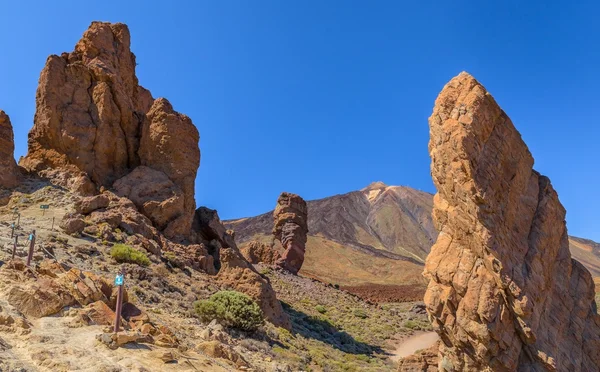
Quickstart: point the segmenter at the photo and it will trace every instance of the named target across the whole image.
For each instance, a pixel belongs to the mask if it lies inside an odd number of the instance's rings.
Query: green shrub
[[[125,262],[134,263],[143,266],[147,266],[151,263],[149,259],[145,253],[135,250],[131,246],[123,244],[115,244],[111,249],[110,255],[118,262]]]
[[[195,312],[203,322],[209,322],[215,319],[224,326],[249,331],[255,331],[264,321],[262,312],[258,305],[247,295],[234,291],[220,291],[211,296],[209,300],[199,301],[194,303]]]
[[[316,305],[315,308],[319,313],[323,314],[327,311],[325,307],[321,305]]]
[[[367,318],[368,316],[364,309],[354,309],[353,311],[353,315],[356,317],[363,319]]]
[[[411,320],[407,320],[404,324],[404,327],[407,328],[414,330],[416,330],[420,329],[420,325],[416,322]]]

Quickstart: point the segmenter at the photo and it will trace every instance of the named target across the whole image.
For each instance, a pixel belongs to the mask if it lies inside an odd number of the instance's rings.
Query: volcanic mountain
[[[421,275],[424,260],[437,236],[431,220],[432,194],[401,186],[388,186],[381,182],[375,182],[364,189],[308,202],[308,223],[309,233],[304,264],[300,274],[345,287],[360,287],[369,284],[372,291],[375,284],[380,291],[395,293],[394,297],[409,295],[396,286],[411,288],[416,298],[421,295],[425,283]],[[242,247],[252,241],[268,242],[272,241],[273,215],[271,211],[259,216],[225,221],[227,227],[235,230],[237,241]]]
[[[402,186],[389,186],[381,182],[374,182],[363,189],[308,202],[308,224],[309,230],[305,261],[300,274],[340,286],[370,298],[373,292],[377,292],[374,298],[405,299],[421,296],[425,287],[422,277],[423,264],[438,234],[433,225],[431,216],[433,201],[433,194]],[[225,221],[226,227],[235,230],[238,246],[243,247],[253,241],[270,243],[274,238],[271,232],[273,227],[273,213],[271,211],[258,216]],[[570,236],[570,248],[574,257],[585,265],[594,277],[600,277],[600,245],[590,240]]]

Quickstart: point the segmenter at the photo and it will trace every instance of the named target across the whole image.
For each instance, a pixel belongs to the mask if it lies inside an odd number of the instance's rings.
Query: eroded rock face
[[[299,196],[291,193],[283,192],[278,199],[277,205],[274,211],[274,224],[273,233],[285,250],[279,259],[277,260],[276,265],[295,274],[299,271],[304,261],[305,247],[307,240],[308,227],[307,224],[307,203]]]
[[[425,297],[425,303],[434,327],[441,337],[439,369],[449,371],[591,371],[600,369],[600,323],[594,300],[594,286],[589,272],[570,256],[564,210],[549,180],[532,169],[533,158],[511,121],[481,84],[467,73],[462,73],[447,84],[438,97],[431,117],[429,150],[432,160],[432,176],[438,192],[435,197],[433,215],[436,226],[441,232],[427,259],[424,275],[430,280]]]
[[[149,91],[139,85],[135,73],[136,59],[130,48],[130,35],[127,25],[93,22],[71,53],[50,56],[41,74],[36,95],[36,111],[33,128],[29,135],[27,155],[21,163],[23,167],[83,195],[94,194],[99,186],[109,187],[139,167],[144,166],[165,174],[170,182],[168,187],[181,189],[176,213],[172,209],[164,216],[158,216],[153,207],[145,204],[143,210],[152,209],[148,216],[154,221],[158,220],[166,237],[183,239],[189,234],[195,208],[194,193],[194,182],[200,159],[198,131],[187,116],[177,113],[165,98],[154,100]],[[161,178],[158,184],[143,185],[144,188],[159,188],[165,184]],[[180,221],[163,221],[181,212]],[[172,201],[167,198],[157,203],[166,202],[171,207]],[[153,192],[162,196],[166,192]]]
[[[186,224],[181,220],[185,219],[185,206],[184,195],[181,189],[162,172],[145,166],[139,166],[126,176],[116,181],[114,185],[115,190],[118,195],[130,199],[142,213],[150,219],[155,227],[162,231],[168,231],[170,236],[181,235],[185,235],[191,226]]]
[[[279,251],[273,246],[257,241],[253,241],[248,244],[242,248],[240,250],[242,254],[250,263],[254,264],[263,263],[271,265],[275,265],[281,258]]]
[[[246,261],[238,250],[230,248],[224,248],[220,250],[220,256],[221,266],[217,278],[220,284],[226,288],[230,288],[247,295],[254,299],[259,305],[266,319],[275,325],[283,327],[287,329],[291,329],[291,325],[290,321],[276,297],[276,295],[268,280],[262,277],[254,268],[251,264]]]
[[[13,130],[9,116],[4,111],[0,110],[0,187],[12,188],[18,185],[18,172],[16,163],[14,159],[14,137]]]

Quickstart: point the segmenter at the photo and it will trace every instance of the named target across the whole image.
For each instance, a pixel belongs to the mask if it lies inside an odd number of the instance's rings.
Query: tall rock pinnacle
[[[448,83],[437,98],[433,112],[429,120],[430,134],[429,150],[432,161],[431,170],[437,193],[434,199],[434,221],[441,232],[428,257],[424,274],[429,280],[425,301],[433,325],[443,341],[440,351],[440,371],[600,371],[600,321],[594,300],[594,286],[590,273],[578,262],[571,258],[565,221],[565,211],[549,180],[532,169],[534,159],[511,121],[481,84],[464,71]]]
[[[14,157],[14,137],[13,130],[9,116],[4,111],[0,110],[0,187],[9,188],[15,187],[18,182],[18,175],[17,166]]]
[[[281,257],[277,260],[276,265],[295,274],[299,272],[304,261],[305,247],[307,240],[308,227],[307,206],[306,202],[299,195],[283,192],[278,199],[276,207],[273,213],[274,217],[274,224],[273,233],[276,239],[280,242],[284,249]]]
[[[20,165],[82,194],[93,194],[99,186],[111,187],[120,179],[118,192],[123,196],[144,195],[131,198],[140,210],[151,218],[168,237],[187,236],[190,231],[195,208],[194,193],[194,182],[200,159],[198,130],[187,116],[177,113],[165,98],[154,100],[149,91],[139,85],[135,73],[136,59],[130,48],[130,34],[127,25],[93,22],[71,53],[50,56],[40,76],[36,99],[35,124],[29,135],[28,154]],[[153,185],[151,181],[156,178],[156,172],[165,173],[160,185]],[[139,166],[145,166],[132,176],[131,172]],[[167,210],[167,215],[160,215],[163,209]],[[173,192],[163,192],[165,186]]]

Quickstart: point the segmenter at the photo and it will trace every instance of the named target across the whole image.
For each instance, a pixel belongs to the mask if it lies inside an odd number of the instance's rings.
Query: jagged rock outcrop
[[[291,324],[289,318],[283,310],[281,303],[277,300],[275,292],[266,278],[262,277],[250,263],[248,263],[237,249],[227,248],[220,249],[220,270],[216,278],[222,286],[244,293],[254,299],[260,307],[266,319],[275,325],[291,330]]]
[[[16,163],[14,159],[14,137],[13,130],[9,116],[4,111],[0,110],[0,187],[7,188],[12,188],[18,185],[18,171]]]
[[[144,166],[139,166],[126,176],[118,180],[114,184],[114,189],[119,196],[125,197],[132,201],[140,211],[151,220],[154,226],[160,230],[165,231],[166,235],[173,236],[178,235],[185,235],[185,231],[168,231],[175,227],[183,227],[182,224],[175,223],[178,219],[185,215],[184,195],[181,189],[163,172]]]
[[[22,160],[21,165],[74,191],[85,195],[94,194],[99,186],[109,187],[141,166],[163,173],[170,182],[167,186],[170,190],[178,188],[181,194],[176,196],[177,202],[165,191],[156,191],[166,185],[162,176],[154,186],[152,177],[144,177],[144,184],[130,185],[129,194],[142,194],[149,189],[154,189],[151,202],[138,200],[144,211],[151,209],[148,215],[168,238],[183,239],[189,235],[195,207],[194,194],[194,182],[200,159],[198,131],[187,116],[177,113],[165,98],[154,100],[149,91],[139,85],[135,73],[136,59],[130,48],[130,34],[127,25],[93,22],[71,53],[50,56],[41,74],[36,95],[36,111],[33,128],[29,135],[27,156]],[[156,211],[155,205],[169,206],[167,214],[162,215]],[[121,184],[131,181],[131,177],[121,180]]]
[[[242,254],[250,263],[255,264],[262,263],[270,265],[274,265],[281,259],[281,255],[279,250],[275,246],[274,241],[271,245],[258,241],[252,241],[247,244],[243,246],[240,250]]]
[[[440,234],[428,257],[424,274],[430,281],[425,297],[428,313],[435,329],[442,339],[439,368],[448,371],[600,371],[600,321],[594,300],[594,286],[589,272],[578,262],[571,258],[565,221],[565,211],[548,179],[533,170],[533,158],[511,121],[481,84],[464,71],[448,83],[438,97],[431,117],[429,150],[432,160],[431,171],[437,191],[434,201],[433,217]]]
[[[193,225],[196,240],[200,242],[207,252],[213,259],[215,268],[218,272],[216,279],[221,286],[244,293],[252,298],[258,303],[266,318],[275,325],[290,329],[291,325],[290,321],[283,309],[268,279],[262,277],[240,252],[235,244],[233,231],[225,229],[216,211],[202,206],[196,212]]]
[[[398,361],[398,372],[438,372],[438,354],[439,342],[438,342],[426,349],[418,351],[414,354],[403,358]]]
[[[273,233],[285,250],[281,255],[281,258],[277,260],[276,265],[295,274],[299,271],[304,261],[305,247],[307,240],[308,227],[307,206],[306,202],[299,196],[291,193],[283,192],[278,199],[276,208],[273,213],[274,219]]]

